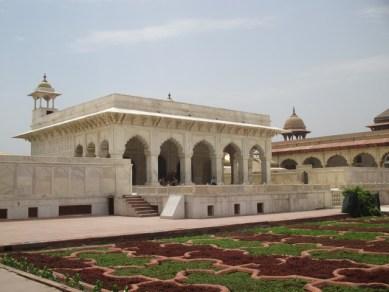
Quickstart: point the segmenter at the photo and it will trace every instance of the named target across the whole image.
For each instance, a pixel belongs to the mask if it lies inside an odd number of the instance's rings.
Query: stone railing
[[[273,185],[269,184],[269,185],[198,185],[172,186],[133,186],[133,192],[142,195],[168,195],[172,194],[193,195],[226,195],[230,194],[235,195],[256,194],[279,193],[311,192],[325,191],[329,191],[329,186],[325,185]]]

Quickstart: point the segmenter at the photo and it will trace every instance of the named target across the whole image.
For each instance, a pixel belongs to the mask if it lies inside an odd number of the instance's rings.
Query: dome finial
[[[47,79],[46,73],[44,73],[43,78],[43,82],[47,82],[47,80],[46,77]]]
[[[172,101],[173,100],[171,96],[171,93],[169,91],[168,96],[168,100]]]
[[[295,110],[295,106],[293,106],[293,115],[296,115]]]

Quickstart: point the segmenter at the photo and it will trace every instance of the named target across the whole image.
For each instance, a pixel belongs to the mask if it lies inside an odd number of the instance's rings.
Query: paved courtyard
[[[0,287],[0,291],[27,292],[25,291],[32,292],[55,292],[59,290],[31,280],[23,277],[0,267],[0,281],[1,285]]]
[[[337,215],[341,213],[339,209],[324,209],[311,211],[269,214],[250,216],[231,217],[206,219],[187,219],[177,220],[161,219],[158,217],[151,217],[145,218],[113,216],[91,217],[64,218],[56,219],[34,220],[12,221],[0,222],[0,246],[21,244],[80,239],[149,233],[172,231],[187,229],[203,228],[221,226],[261,222],[269,222],[298,219]]]

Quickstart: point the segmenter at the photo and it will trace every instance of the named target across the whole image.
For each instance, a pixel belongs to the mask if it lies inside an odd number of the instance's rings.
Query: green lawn
[[[58,256],[60,257],[69,256],[73,253],[75,252],[79,252],[83,250],[94,251],[108,251],[108,248],[106,247],[97,247],[89,248],[85,247],[87,248],[79,248],[67,249],[51,251],[47,252],[43,252],[43,254],[51,256]]]
[[[171,279],[175,277],[177,273],[184,270],[193,269],[203,269],[214,270],[213,262],[209,261],[195,261],[185,262],[169,260],[168,261],[164,261],[158,265],[150,266],[146,268],[128,268],[116,269],[115,273],[116,275],[125,276],[141,275],[149,277],[156,278],[163,280]]]
[[[311,255],[316,258],[321,259],[347,259],[362,263],[373,264],[380,265],[389,264],[389,255],[378,254],[360,253],[349,251],[345,251],[340,250],[336,251],[315,251],[311,252]]]
[[[277,226],[275,227],[257,227],[249,228],[245,230],[246,232],[255,233],[267,233],[271,232],[275,234],[296,235],[318,236],[334,236],[338,235],[338,231],[329,230],[307,229],[299,229],[291,227],[283,226]]]
[[[218,275],[214,275],[206,273],[201,273],[197,272],[195,273],[190,273],[185,283],[192,284],[214,284],[226,286],[232,292],[259,292],[257,291],[266,292],[286,291],[291,292],[297,291],[301,292],[305,290],[303,288],[306,282],[301,280],[257,280],[252,278],[248,273],[238,272],[226,274]]]
[[[384,288],[380,289],[380,288],[355,287],[339,286],[327,286],[321,289],[324,292],[388,292],[389,290],[389,288]]]
[[[97,265],[102,267],[125,266],[129,266],[131,265],[142,266],[150,262],[151,257],[128,257],[126,253],[92,253],[86,252],[88,253],[80,253],[79,256],[82,259],[94,259]]]
[[[300,256],[302,251],[316,248],[316,244],[295,244],[295,245],[283,243],[277,243],[275,244],[271,244],[271,245],[267,247],[251,248],[246,248],[246,249],[250,254],[257,255],[275,255],[296,256]]]

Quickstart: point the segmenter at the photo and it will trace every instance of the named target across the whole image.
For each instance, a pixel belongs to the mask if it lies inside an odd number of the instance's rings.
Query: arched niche
[[[313,169],[314,168],[322,168],[323,166],[321,162],[318,158],[314,157],[309,157],[304,160],[303,165],[311,165]]]
[[[128,140],[125,146],[125,150],[123,156],[124,159],[131,159],[132,163],[132,181],[133,185],[145,185],[147,180],[147,173],[146,154],[148,150],[147,144],[143,138],[139,136],[135,136]]]
[[[231,143],[224,147],[223,152],[222,164],[223,166],[223,176],[224,184],[242,184],[242,156],[240,148],[234,143]]]
[[[214,182],[216,178],[214,177],[215,171],[215,152],[213,147],[208,141],[202,140],[195,145],[193,149],[193,155],[191,159],[192,173],[192,182],[199,185],[210,184]]]
[[[357,167],[377,167],[377,164],[374,158],[371,154],[367,153],[360,153],[354,157],[352,166]]]
[[[293,170],[297,168],[297,162],[294,160],[289,158],[284,160],[283,160],[280,165],[281,167],[289,170]]]
[[[183,156],[183,149],[179,142],[173,138],[169,138],[161,144],[160,149],[160,153],[158,157],[158,179],[161,185],[176,185],[180,184],[181,180],[181,159]]]
[[[249,182],[252,184],[263,184],[267,182],[267,170],[266,159],[264,151],[259,145],[255,145],[250,149],[249,153],[248,168]]]
[[[344,167],[348,166],[347,160],[341,155],[332,155],[327,161],[326,167]]]

